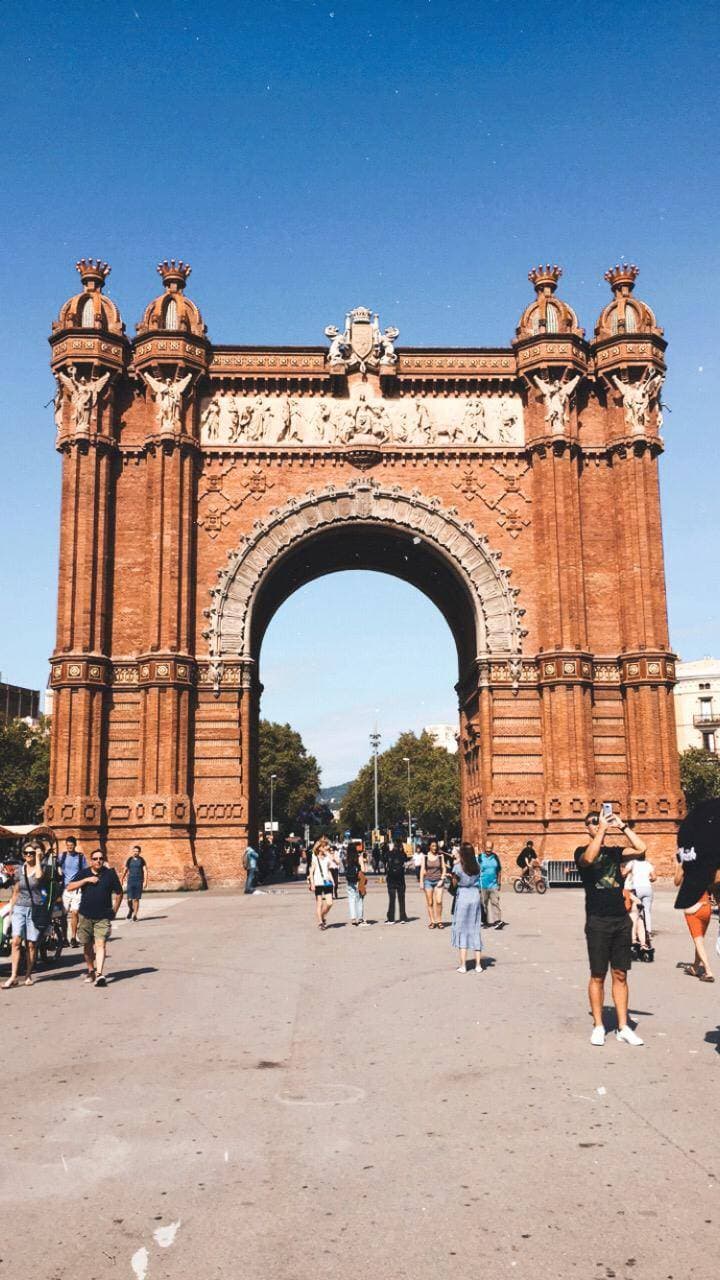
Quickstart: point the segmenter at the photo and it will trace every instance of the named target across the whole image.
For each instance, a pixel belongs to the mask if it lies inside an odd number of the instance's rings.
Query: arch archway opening
[[[436,606],[448,624],[455,643],[458,663],[458,679],[462,680],[471,670],[479,646],[474,605],[467,587],[449,561],[425,539],[409,530],[383,525],[370,526],[349,524],[324,530],[307,538],[291,549],[265,576],[254,599],[250,629],[250,652],[255,661],[259,661],[263,638],[273,617],[289,597],[306,584],[328,575],[349,570],[375,571],[401,580],[416,588]]]

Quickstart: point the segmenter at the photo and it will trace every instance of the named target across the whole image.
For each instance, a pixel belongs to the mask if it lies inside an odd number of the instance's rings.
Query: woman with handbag
[[[25,986],[33,985],[32,975],[36,958],[38,940],[49,923],[49,913],[42,891],[45,875],[39,847],[29,844],[23,848],[23,864],[17,868],[11,901],[12,917],[12,943],[11,976],[3,985],[4,990],[18,985],[22,942],[26,943],[26,967]]]
[[[327,929],[326,918],[332,906],[333,898],[333,881],[331,871],[332,858],[329,843],[322,837],[315,844],[310,862],[307,880],[308,888],[315,895],[318,928],[322,930]]]
[[[367,886],[367,863],[364,853],[359,851],[356,845],[351,844],[348,848],[345,860],[345,870],[349,916],[352,925],[367,927],[368,923],[364,918],[364,904]]]

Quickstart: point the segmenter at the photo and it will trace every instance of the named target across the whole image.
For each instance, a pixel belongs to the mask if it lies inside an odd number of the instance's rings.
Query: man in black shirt
[[[115,870],[106,866],[103,853],[95,849],[90,856],[90,872],[67,886],[69,891],[81,889],[81,897],[78,924],[78,938],[83,946],[87,969],[85,981],[92,982],[98,987],[105,987],[107,983],[103,973],[107,944],[112,920],[119,909],[123,896],[123,890]]]
[[[591,811],[584,820],[590,843],[575,849],[575,860],[585,890],[586,906],[586,935],[590,966],[589,997],[594,1024],[591,1039],[592,1045],[602,1045],[605,1041],[603,1018],[604,985],[608,967],[612,969],[612,994],[617,1016],[617,1038],[636,1047],[644,1042],[627,1024],[628,995],[627,972],[631,965],[632,926],[623,895],[624,865],[634,857],[645,857],[646,845],[618,815]],[[606,836],[620,831],[631,845],[631,852],[620,845],[605,845]]]

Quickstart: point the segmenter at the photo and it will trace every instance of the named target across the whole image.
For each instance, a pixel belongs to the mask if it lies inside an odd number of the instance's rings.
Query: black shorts
[[[604,978],[609,967],[627,972],[631,968],[632,924],[628,914],[621,917],[587,916],[585,930],[591,975]]]
[[[333,887],[332,883],[327,885],[315,885],[315,896],[318,897],[332,896],[333,891]]]

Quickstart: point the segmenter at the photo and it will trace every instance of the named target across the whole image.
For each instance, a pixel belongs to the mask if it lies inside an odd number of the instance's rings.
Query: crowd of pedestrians
[[[44,853],[40,843],[29,841],[23,847],[20,862],[6,870],[5,877],[10,896],[6,916],[11,930],[11,973],[0,989],[7,990],[21,985],[32,987],[39,946],[53,919],[57,921],[65,944],[72,948],[82,947],[85,963],[84,982],[101,988],[107,985],[105,969],[108,938],[123,899],[127,895],[127,919],[136,923],[143,893],[148,884],[148,869],[139,844],[133,845],[120,879],[100,849],[93,849],[87,858],[79,848],[76,838],[70,835],[64,842],[64,849],[57,855]]]

